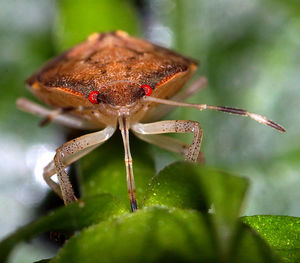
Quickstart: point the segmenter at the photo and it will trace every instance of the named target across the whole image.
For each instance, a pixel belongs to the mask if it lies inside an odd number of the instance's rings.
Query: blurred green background
[[[38,118],[17,110],[15,106],[15,99],[21,96],[34,99],[24,85],[25,79],[36,70],[48,59],[69,47],[85,39],[90,33],[120,29],[153,42],[176,50],[200,61],[201,66],[196,75],[206,75],[210,83],[207,88],[189,100],[189,102],[237,107],[261,114],[283,125],[287,130],[287,134],[282,134],[248,119],[215,112],[201,112],[191,109],[178,109],[165,118],[172,119],[189,119],[199,121],[204,131],[202,150],[205,154],[207,164],[230,171],[249,179],[251,184],[243,214],[247,215],[262,214],[274,214],[300,216],[300,161],[300,114],[300,3],[296,0],[151,0],[138,1],[106,0],[68,1],[0,0],[0,146],[0,166],[1,170],[0,193],[0,239],[38,216],[37,209],[49,190],[43,181],[42,174],[43,167],[53,158],[56,148],[65,141],[65,130],[61,127],[52,124],[44,128],[38,128]],[[49,257],[55,252],[42,243],[35,242],[21,245],[13,257],[12,262],[30,262],[35,259]],[[155,161],[156,171],[160,170],[168,164],[180,158],[154,146],[148,146]],[[191,137],[181,137],[188,142]],[[122,144],[119,152],[123,152]]]

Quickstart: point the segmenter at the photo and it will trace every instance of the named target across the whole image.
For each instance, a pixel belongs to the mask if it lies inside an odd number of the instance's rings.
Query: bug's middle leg
[[[115,131],[115,127],[110,127],[110,126],[101,131],[96,132],[79,137],[68,142],[64,144],[56,150],[56,154],[53,161],[45,168],[44,173],[44,177],[49,186],[62,198],[65,204],[68,204],[76,200],[72,186],[70,182],[67,174],[64,168],[85,155],[103,143],[111,137]],[[56,173],[58,177],[59,185],[52,181],[50,177],[55,174]]]
[[[17,106],[19,109],[37,116],[43,117],[44,119],[40,124],[44,125],[45,124],[45,120],[50,121],[50,120],[68,127],[83,130],[94,130],[98,127],[84,120],[68,114],[63,113],[63,109],[57,109],[51,110],[39,104],[25,98],[18,98],[17,102]]]
[[[162,121],[151,123],[146,124],[136,123],[131,128],[137,135],[141,134],[144,138],[148,135],[167,133],[193,133],[194,137],[192,142],[187,149],[184,149],[185,159],[196,163],[199,159],[200,148],[203,135],[203,132],[198,122],[194,121],[184,120],[170,120],[168,121]],[[179,147],[179,148],[172,148],[175,150],[180,150],[180,144],[178,144],[172,147]]]

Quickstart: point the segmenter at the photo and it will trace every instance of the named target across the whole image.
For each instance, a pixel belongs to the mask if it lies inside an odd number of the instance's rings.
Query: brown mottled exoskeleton
[[[189,107],[201,110],[209,109],[247,116],[257,121],[284,132],[284,128],[260,115],[252,113],[239,109],[201,104],[189,104],[182,101],[206,86],[206,79],[202,77],[198,78],[192,85],[183,91],[179,92],[195,71],[198,63],[169,50],[140,39],[132,37],[120,30],[112,33],[92,34],[87,40],[46,63],[41,69],[27,80],[30,89],[40,100],[54,108],[50,110],[25,99],[21,98],[16,102],[19,108],[45,118],[41,121],[42,126],[52,120],[70,127],[81,129],[96,129],[100,130],[67,142],[57,149],[54,160],[44,168],[44,178],[48,185],[68,204],[76,200],[73,190],[68,178],[65,168],[103,143],[111,137],[115,131],[118,123],[123,138],[128,190],[132,211],[137,210],[132,162],[129,144],[129,128],[138,137],[143,140],[182,155],[188,160],[194,162],[202,162],[203,158],[200,152],[200,148],[202,137],[202,130],[198,122],[187,120],[170,120],[144,123],[157,120],[168,112],[175,106]],[[194,133],[192,144],[188,145],[170,137],[159,135],[163,133]],[[51,178],[56,173],[58,177],[59,184],[55,183]]]

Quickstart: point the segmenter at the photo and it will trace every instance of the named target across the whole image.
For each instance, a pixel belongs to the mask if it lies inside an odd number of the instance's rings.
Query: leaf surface
[[[268,243],[276,252],[279,255],[287,262],[300,262],[300,218],[285,216],[262,215],[253,216],[245,217],[241,220],[253,228]]]

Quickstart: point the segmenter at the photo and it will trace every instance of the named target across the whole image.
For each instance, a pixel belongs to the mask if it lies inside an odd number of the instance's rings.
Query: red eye
[[[99,92],[97,91],[92,91],[89,95],[89,101],[94,104],[98,104],[99,103],[98,98]]]
[[[142,85],[141,87],[144,91],[146,96],[150,96],[152,92],[152,90],[150,86],[148,85]]]

